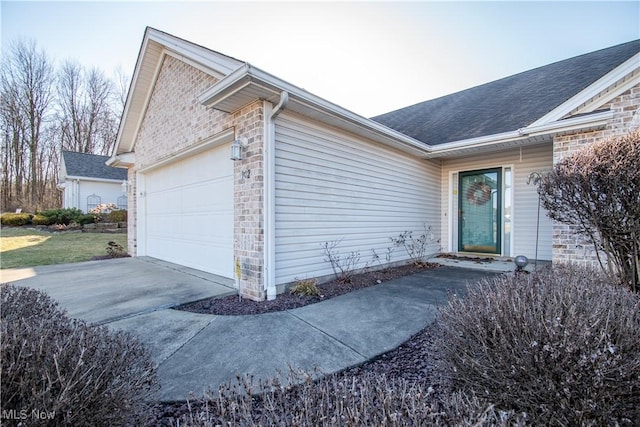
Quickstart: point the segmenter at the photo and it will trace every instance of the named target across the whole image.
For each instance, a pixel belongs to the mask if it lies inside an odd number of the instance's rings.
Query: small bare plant
[[[289,291],[292,294],[303,296],[319,296],[320,292],[317,286],[317,279],[303,279],[301,280],[296,280],[295,284],[291,288]]]
[[[413,236],[413,231],[404,231],[397,237],[391,237],[390,240],[396,247],[403,247],[414,264],[418,266],[424,265],[428,256],[427,251],[430,244],[436,240],[435,236],[432,230],[432,226],[424,224],[424,228],[423,232],[420,236],[416,237]]]
[[[383,264],[381,260],[381,256],[377,253],[375,249],[371,248],[372,254],[372,258],[371,263],[379,263],[377,264],[381,267],[389,266],[388,265],[391,261],[392,258],[393,248],[389,247],[386,248],[386,252],[384,255],[385,260],[385,264]]]
[[[343,283],[350,283],[355,272],[360,262],[361,256],[360,251],[352,251],[347,255],[343,257],[338,248],[342,241],[342,239],[326,242],[322,244],[325,256],[325,261],[329,262],[336,277],[336,279]]]
[[[113,241],[110,241],[106,244],[108,245],[106,249],[107,255],[111,258],[117,258],[126,257],[128,256],[127,252],[123,246]]]

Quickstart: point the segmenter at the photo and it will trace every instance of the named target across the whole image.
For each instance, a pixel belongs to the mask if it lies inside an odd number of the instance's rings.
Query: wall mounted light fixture
[[[242,160],[243,158],[243,149],[244,147],[242,143],[239,139],[235,139],[231,146],[231,148],[230,159],[234,161]]]

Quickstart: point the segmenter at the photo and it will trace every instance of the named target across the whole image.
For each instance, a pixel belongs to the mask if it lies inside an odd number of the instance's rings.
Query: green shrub
[[[318,288],[316,279],[305,279],[303,280],[297,280],[294,285],[290,288],[289,293],[302,296],[317,296],[321,294]]]
[[[129,335],[122,332],[113,333],[106,327],[92,327],[81,321],[69,319],[53,300],[41,291],[3,284],[0,290],[2,308],[0,330],[2,338],[0,345],[2,365],[2,382],[1,395],[3,411],[25,411],[30,414],[34,411],[46,411],[54,417],[48,421],[48,425],[72,425],[77,426],[120,425],[138,419],[141,423],[145,408],[145,394],[155,383],[155,370],[147,352],[140,343]],[[23,425],[40,425],[38,420],[27,417]]]
[[[0,216],[0,222],[2,225],[13,226],[21,226],[26,225],[30,223],[33,215],[26,213],[5,213]]]
[[[567,266],[557,266],[529,275],[504,275],[484,281],[478,287],[470,287],[466,297],[454,297],[441,312],[441,322],[444,332],[441,346],[456,388],[474,393],[501,408],[526,412],[534,425],[640,425],[640,297],[625,288],[611,285],[617,281],[606,277],[594,270]]]
[[[51,224],[55,224],[68,225],[72,222],[78,222],[78,219],[84,215],[82,211],[76,208],[66,208],[62,209],[51,209],[40,212],[40,214],[50,219]]]
[[[120,222],[126,222],[127,220],[127,210],[113,210],[115,211],[111,211],[108,215],[108,221],[113,223]]]
[[[81,225],[92,224],[96,222],[96,219],[94,215],[90,214],[83,214],[77,218],[75,222],[76,222]]]
[[[37,225],[49,225],[53,224],[51,218],[45,216],[40,214],[36,214],[32,219],[32,224]]]

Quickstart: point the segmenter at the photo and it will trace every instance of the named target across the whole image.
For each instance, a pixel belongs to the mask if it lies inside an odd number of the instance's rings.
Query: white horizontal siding
[[[276,165],[275,169],[276,215],[276,284],[288,283],[298,278],[326,276],[332,273],[330,264],[324,260],[323,243],[342,240],[337,249],[344,258],[353,250],[361,253],[360,268],[372,260],[372,248],[379,254],[383,263],[387,248],[394,247],[389,239],[407,230],[419,234],[425,223],[434,226],[435,235],[439,238],[440,168],[436,163],[420,160],[400,152],[326,126],[322,127],[307,119],[289,113],[280,115],[276,122]],[[408,258],[401,249],[395,248],[392,263]],[[440,245],[434,242],[430,250],[435,253]]]
[[[535,255],[536,237],[536,221],[538,202],[537,186],[526,183],[532,172],[544,173],[552,169],[552,143],[544,144],[512,149],[507,151],[489,153],[444,160],[442,167],[442,201],[443,213],[442,217],[443,243],[443,248],[451,248],[455,247],[450,240],[452,235],[450,226],[457,227],[457,209],[451,209],[453,198],[458,196],[453,194],[450,179],[451,173],[498,167],[512,167],[513,173],[513,240],[513,255],[524,255],[532,259]],[[538,242],[538,258],[544,260],[551,260],[552,254],[552,222],[546,215],[545,211],[541,208],[540,217],[540,230]]]

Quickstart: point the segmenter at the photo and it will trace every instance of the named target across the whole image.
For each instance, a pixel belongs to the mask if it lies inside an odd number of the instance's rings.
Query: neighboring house
[[[408,255],[389,240],[408,230],[419,236],[425,225],[432,227],[428,252],[478,253],[509,257],[520,254],[545,260],[593,260],[588,246],[565,226],[552,223],[542,211],[538,225],[538,196],[531,174],[548,172],[556,160],[582,145],[638,126],[640,118],[640,40],[573,58],[370,119],[366,119],[253,66],[154,29],[146,29],[110,165],[129,169],[129,254],[154,257],[233,279],[243,296],[255,299],[273,298],[295,279],[331,276],[332,270],[321,245],[334,241],[343,259],[352,252],[360,252],[360,268],[377,254],[381,263],[407,263]],[[231,148],[241,143],[241,160],[231,160]],[[388,248],[394,249],[387,261]]]
[[[127,171],[122,169],[112,167],[105,165],[110,157],[69,151],[62,151],[62,159],[60,164],[58,189],[63,192],[63,208],[76,208],[86,212],[100,204],[111,203],[115,204],[118,209],[127,209],[127,201],[126,189]]]

